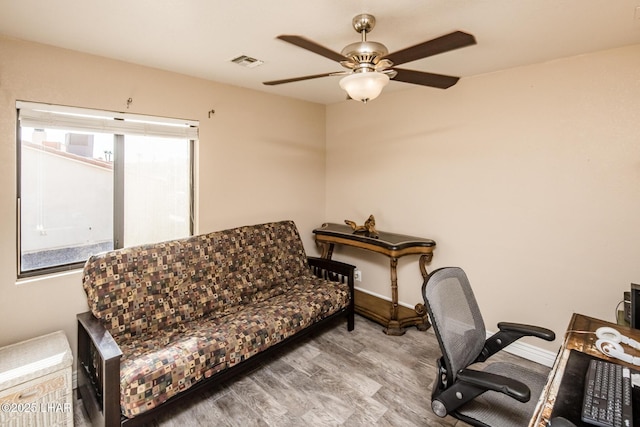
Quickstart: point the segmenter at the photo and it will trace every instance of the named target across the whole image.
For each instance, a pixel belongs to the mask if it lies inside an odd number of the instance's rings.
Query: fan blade
[[[456,77],[412,70],[393,68],[398,73],[393,80],[408,83],[432,87],[445,89],[456,84],[460,77]]]
[[[384,58],[391,60],[396,65],[398,65],[438,54],[475,44],[476,44],[475,36],[460,31],[456,31],[451,33],[389,54]]]
[[[263,82],[264,85],[276,85],[294,82],[313,79],[318,78],[336,75],[339,73],[333,72],[329,73],[326,73],[299,77],[280,80]]]
[[[343,61],[347,61],[350,59],[343,55],[329,49],[303,37],[294,35],[281,35],[276,38],[284,41],[327,58],[338,62]]]

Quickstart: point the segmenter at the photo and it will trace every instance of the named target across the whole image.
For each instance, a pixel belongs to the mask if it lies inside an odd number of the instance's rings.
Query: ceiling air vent
[[[241,55],[231,60],[234,63],[242,66],[248,68],[254,68],[259,66],[263,64],[265,62],[255,58],[247,56],[248,55]]]

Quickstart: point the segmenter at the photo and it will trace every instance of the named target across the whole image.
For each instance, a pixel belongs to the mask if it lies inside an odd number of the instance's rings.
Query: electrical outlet
[[[362,272],[360,270],[356,269],[355,269],[354,273],[354,277],[355,281],[361,282],[362,280]]]

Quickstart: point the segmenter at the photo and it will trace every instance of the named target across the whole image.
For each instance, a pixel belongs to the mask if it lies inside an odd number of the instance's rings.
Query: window
[[[90,255],[112,249],[185,237],[193,234],[193,144],[197,138],[198,122],[22,102],[18,102],[18,277],[24,277],[81,267]]]

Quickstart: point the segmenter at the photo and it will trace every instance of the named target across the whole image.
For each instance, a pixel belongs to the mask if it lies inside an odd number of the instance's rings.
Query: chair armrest
[[[542,327],[518,323],[500,322],[498,325],[499,330],[512,333],[520,334],[520,336],[533,336],[547,341],[551,341],[555,340],[555,334],[552,330]]]
[[[463,369],[457,374],[455,383],[448,388],[432,396],[432,409],[436,415],[443,417],[482,394],[487,391],[494,391],[502,393],[514,399],[522,402],[526,402],[530,400],[531,394],[530,389],[522,382],[506,377],[497,374],[469,369]]]
[[[491,356],[522,337],[530,336],[542,339],[547,341],[551,341],[555,340],[555,333],[551,330],[542,327],[518,323],[500,322],[498,325],[499,331],[487,339],[484,348],[475,362],[484,362]]]
[[[486,391],[490,390],[502,393],[521,402],[528,402],[531,396],[529,387],[519,381],[493,373],[473,370],[469,369],[465,369],[458,372],[457,377],[458,381],[462,381],[462,383],[472,385],[480,388]]]

